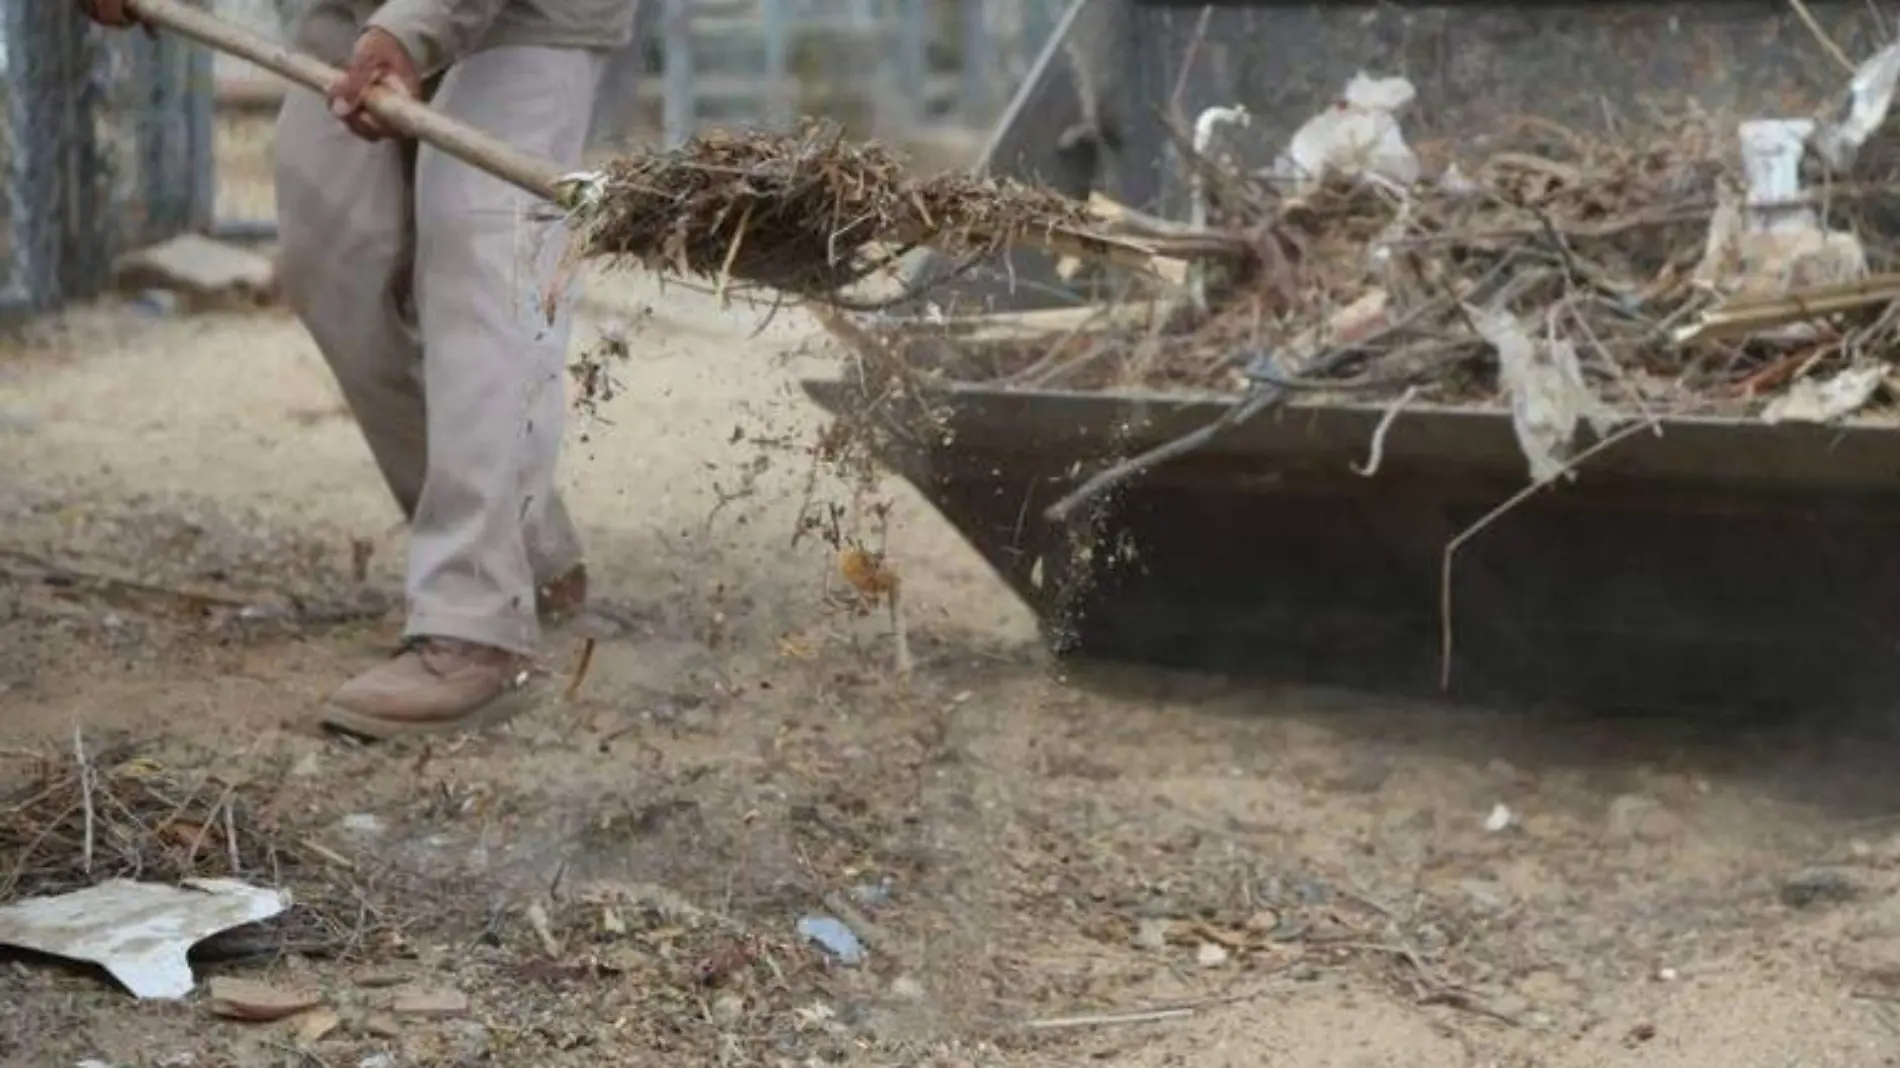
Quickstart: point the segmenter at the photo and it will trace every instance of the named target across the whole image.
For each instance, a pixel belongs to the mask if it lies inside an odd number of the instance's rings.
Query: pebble
[[[916,1002],[924,999],[926,995],[924,988],[917,980],[909,976],[899,976],[891,983],[891,991],[893,995],[904,1000]]]
[[[1613,799],[1609,804],[1606,832],[1612,841],[1627,842],[1635,841],[1658,843],[1671,840],[1679,836],[1682,830],[1682,821],[1658,802],[1640,795],[1624,794]]]
[[[1210,942],[1203,942],[1197,950],[1197,963],[1201,966],[1207,968],[1218,967],[1226,963],[1229,958],[1229,953],[1225,948],[1216,943]]]
[[[1484,829],[1491,834],[1499,833],[1509,828],[1515,820],[1513,812],[1507,805],[1499,803],[1494,805],[1484,821]]]
[[[714,1021],[721,1024],[730,1024],[736,1022],[743,1017],[745,1009],[745,999],[736,993],[724,992],[712,1001],[711,1010]]]
[[[1846,873],[1830,868],[1808,868],[1789,876],[1782,884],[1779,894],[1781,902],[1791,908],[1801,909],[1818,905],[1843,903],[1858,896],[1859,888]]]
[[[382,819],[374,814],[362,813],[355,813],[344,816],[340,822],[343,830],[352,834],[374,836],[382,834],[386,828]]]
[[[1504,911],[1507,903],[1507,892],[1498,884],[1478,879],[1467,879],[1460,882],[1460,888],[1479,912],[1487,914],[1494,914]]]
[[[819,947],[840,964],[847,966],[853,966],[862,963],[864,955],[862,944],[854,933],[842,922],[832,917],[824,916],[806,916],[796,923],[796,932],[800,938]]]

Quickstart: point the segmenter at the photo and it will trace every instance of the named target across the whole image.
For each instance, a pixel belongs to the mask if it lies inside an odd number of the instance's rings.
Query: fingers
[[[384,72],[369,64],[356,62],[346,69],[328,93],[332,112],[338,118],[347,120],[354,114],[360,112],[369,87],[378,81]]]
[[[80,0],[79,7],[92,20],[103,25],[121,28],[132,25],[136,22],[127,7],[125,0]]]
[[[366,140],[378,141],[397,136],[398,131],[370,111],[366,105],[373,89],[382,89],[414,98],[418,95],[406,84],[399,72],[383,71],[370,78],[359,87],[351,78],[358,73],[357,68],[351,68],[331,93],[331,111],[356,135]]]

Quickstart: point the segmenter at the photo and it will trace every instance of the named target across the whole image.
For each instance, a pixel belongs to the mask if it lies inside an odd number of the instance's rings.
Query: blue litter
[[[841,964],[847,966],[854,966],[863,962],[864,948],[855,934],[839,920],[826,916],[807,916],[799,920],[796,925],[797,934],[803,939],[817,945]]]

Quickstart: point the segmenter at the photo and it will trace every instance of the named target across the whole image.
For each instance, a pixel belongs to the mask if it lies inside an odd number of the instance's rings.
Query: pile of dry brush
[[[342,954],[357,950],[369,935],[385,933],[384,919],[365,894],[359,865],[313,841],[287,832],[271,802],[255,790],[206,772],[179,771],[153,760],[140,745],[124,742],[94,749],[77,736],[71,751],[42,754],[9,753],[8,768],[25,770],[14,790],[0,795],[0,903],[70,892],[116,878],[173,884],[194,878],[231,878],[292,891],[292,910],[259,929],[242,929],[216,939],[226,954],[301,952],[315,955]]]
[[[924,243],[956,256],[979,260],[1014,244],[1080,228],[1085,220],[1080,206],[1056,194],[1013,183],[957,174],[913,179],[895,153],[874,142],[850,142],[838,131],[812,124],[794,136],[713,132],[670,151],[615,161],[604,169],[595,207],[580,231],[579,255],[595,259],[632,262],[664,274],[713,280],[722,292],[746,285],[839,304],[842,293]]]
[[[1535,342],[1556,339],[1575,350],[1590,386],[1607,402],[1623,410],[1741,411],[1799,376],[1821,376],[1900,339],[1894,315],[1865,315],[1845,324],[1818,323],[1799,341],[1678,344],[1671,334],[1734,294],[1708,280],[1711,220],[1740,204],[1740,174],[1731,125],[1695,116],[1659,128],[1641,143],[1591,138],[1533,121],[1490,140],[1508,146],[1480,159],[1427,168],[1428,179],[1408,189],[1378,179],[1334,180],[1296,197],[1263,177],[1197,160],[1211,193],[1213,225],[1244,233],[1263,254],[1243,271],[1215,272],[1209,311],[1199,315],[1170,300],[1114,302],[1004,328],[1007,316],[954,316],[941,329],[891,328],[883,338],[906,366],[961,381],[1018,388],[1231,390],[1265,382],[1289,390],[1377,401],[1405,393],[1443,401],[1480,402],[1499,398],[1494,323],[1505,322]],[[1855,234],[1875,270],[1900,259],[1899,229],[1868,219],[1900,197],[1900,187],[1872,180],[1826,188],[1810,197],[1827,227]],[[1473,308],[1502,314],[1492,324],[1474,322]]]

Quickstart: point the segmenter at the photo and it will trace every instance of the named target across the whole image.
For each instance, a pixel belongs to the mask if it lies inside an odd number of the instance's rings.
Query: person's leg
[[[565,233],[548,206],[504,182],[426,147],[418,157],[416,291],[425,346],[424,367],[431,463],[411,536],[411,635],[453,638],[524,654],[534,652],[539,636],[534,615],[534,556],[554,565],[577,562],[578,547],[555,490],[555,470],[565,414],[564,380],[571,318],[563,299],[550,322],[547,299],[565,244]],[[451,70],[435,102],[444,113],[563,166],[578,166],[601,61],[595,53],[570,49],[507,47],[477,52]]]
[[[425,147],[417,162],[415,295],[422,335],[429,465],[411,528],[408,637],[417,643],[410,653],[344,687],[331,702],[328,721],[345,729],[377,736],[490,722],[519,710],[528,662],[538,643],[536,563],[558,568],[562,556],[578,562],[578,546],[553,482],[565,408],[563,381],[569,325],[565,299],[550,323],[545,304],[566,235],[546,207],[509,185]],[[578,164],[601,60],[593,52],[509,46],[478,52],[452,68],[434,101],[439,110],[564,166]]]
[[[405,517],[412,514],[421,492],[426,461],[425,418],[421,379],[421,346],[410,316],[404,315],[400,294],[407,290],[413,240],[410,185],[401,150],[394,142],[370,143],[354,137],[315,94],[290,93],[280,111],[275,138],[275,179],[279,232],[279,285],[286,302],[312,334]]]
[[[405,519],[412,521],[421,495],[427,460],[422,348],[412,297],[414,242],[413,194],[414,146],[365,142],[349,132],[313,93],[288,96],[276,124],[276,178],[280,239],[280,282],[287,302],[310,331],[333,374]],[[578,536],[557,495],[525,516],[534,573],[552,610],[572,610],[582,554]]]

